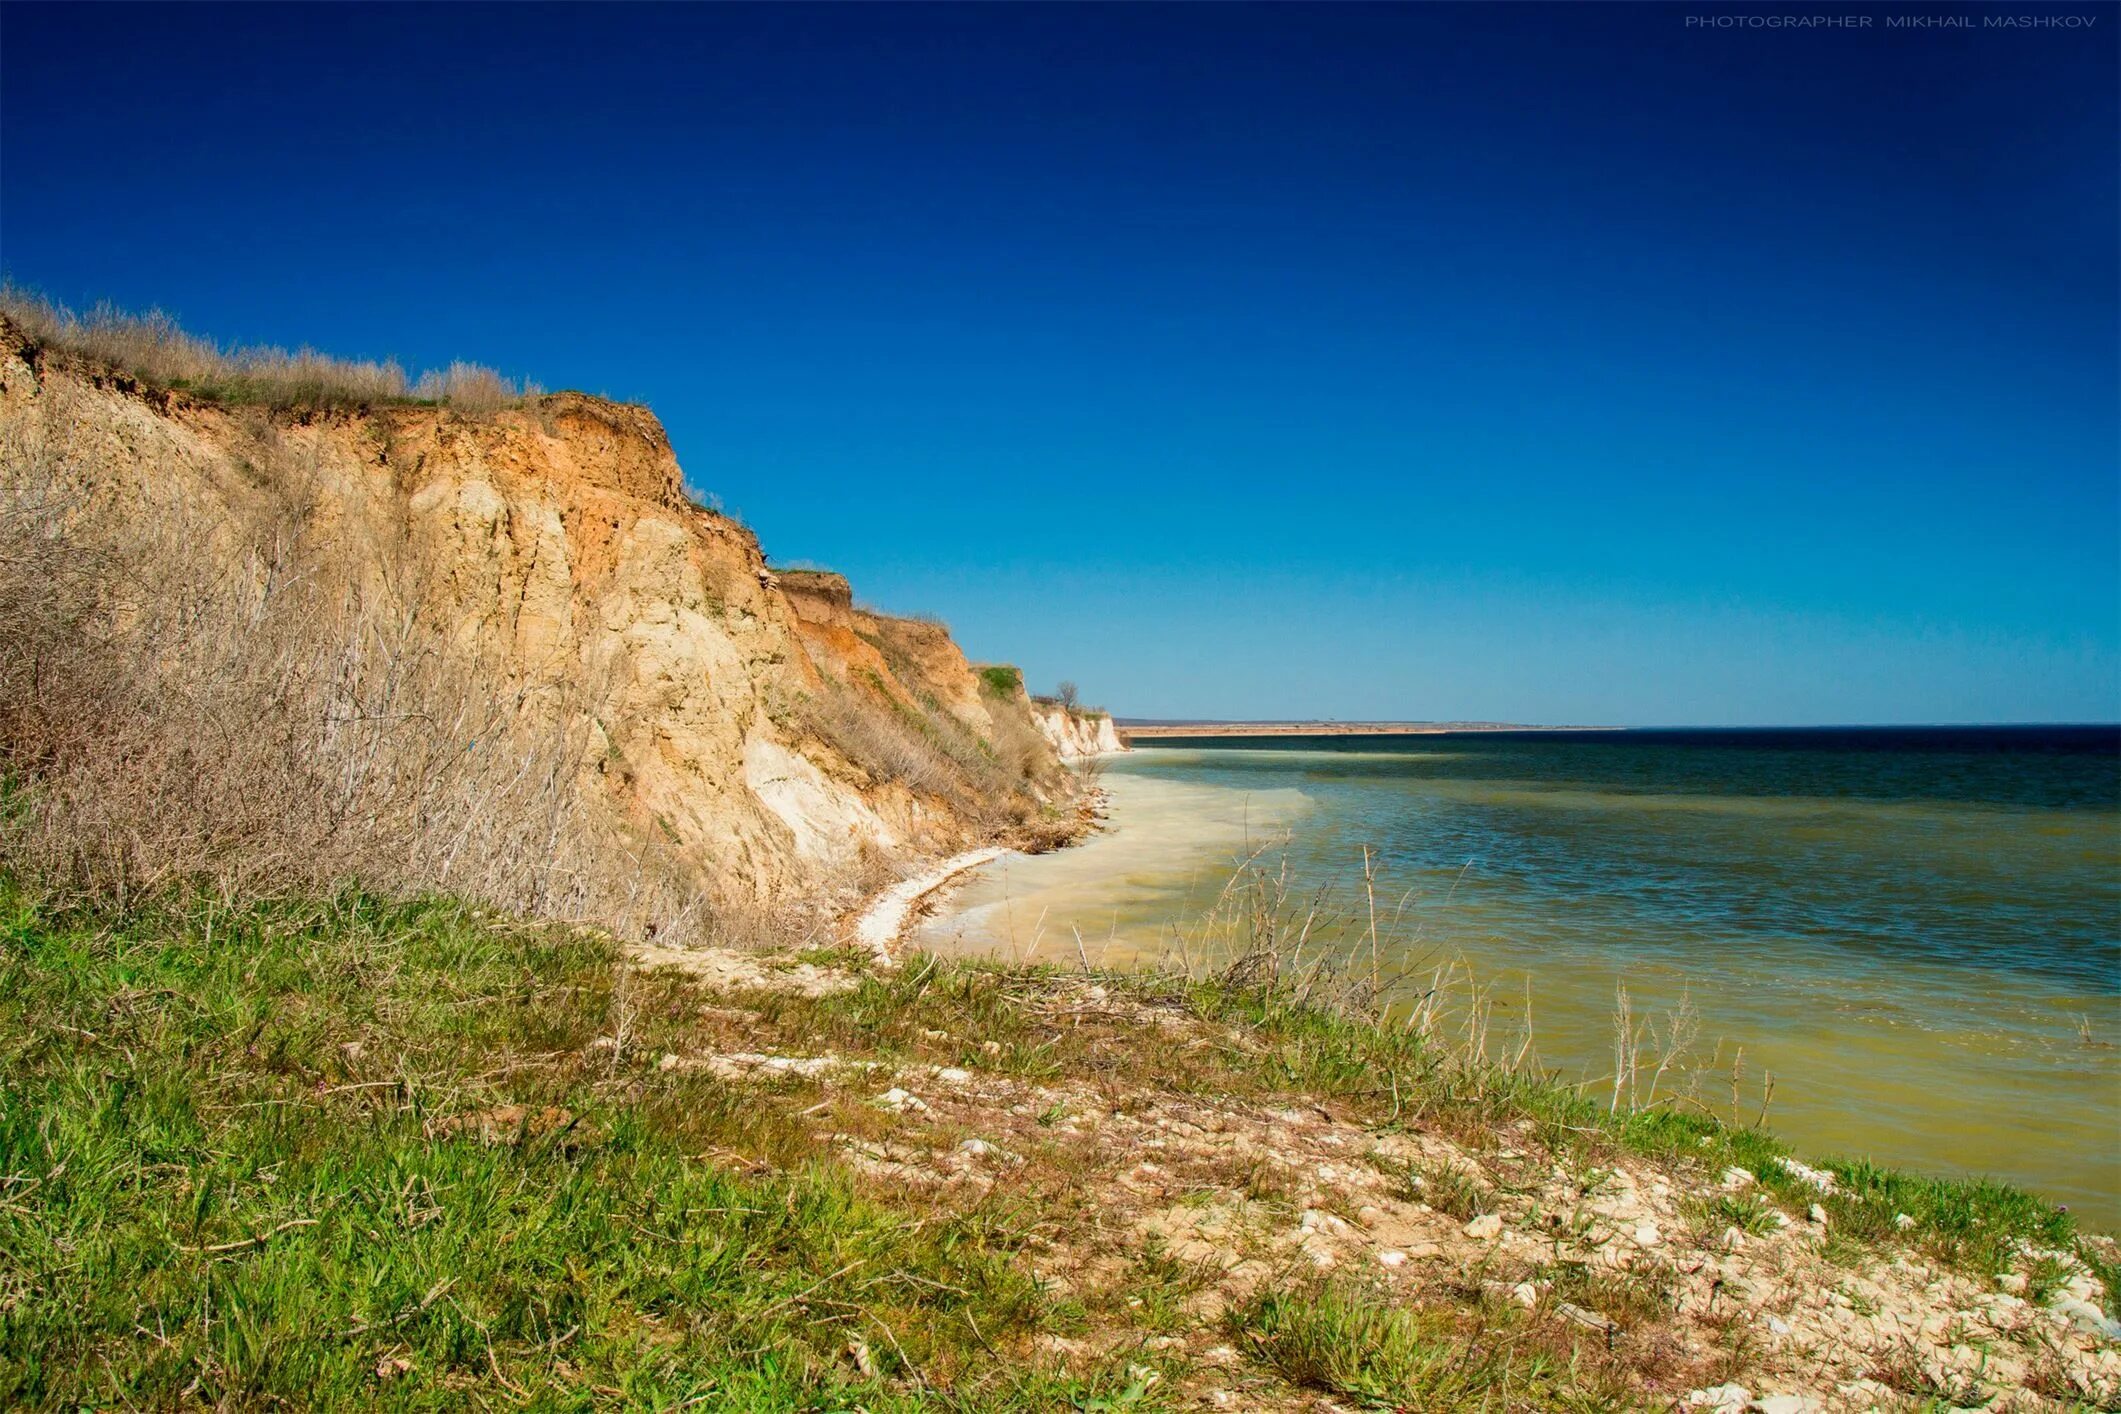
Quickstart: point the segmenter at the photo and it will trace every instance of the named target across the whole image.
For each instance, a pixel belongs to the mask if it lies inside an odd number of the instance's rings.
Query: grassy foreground
[[[478,1393],[552,1407],[612,1401],[645,1408],[707,1402],[716,1408],[918,1407],[926,1398],[861,1375],[860,1364],[962,1373],[989,1339],[1062,1318],[1010,1262],[1010,1233],[988,1213],[916,1222],[865,1199],[829,1167],[802,1163],[768,1178],[715,1154],[732,1137],[774,1153],[773,1121],[707,1077],[621,1078],[624,1057],[590,1048],[611,1022],[618,969],[608,941],[567,931],[483,926],[466,908],[345,898],[323,905],[48,918],[17,902],[7,912],[0,989],[0,1044],[9,1099],[0,1126],[0,1405],[287,1403],[312,1407],[427,1406]],[[964,1407],[1052,1407],[1116,1382],[1054,1378],[991,1367],[961,1390]],[[656,1007],[639,1013],[637,1040],[650,1045],[669,1017]],[[884,1352],[848,1358],[856,1341]]]
[[[1464,1288],[1459,1299],[1383,1309],[1360,1277],[1289,1271],[1202,1311],[1211,1273],[1148,1243],[1103,1281],[1053,1280],[1054,1252],[1102,1220],[1065,1145],[1036,1148],[1006,1182],[931,1190],[846,1159],[849,1142],[888,1140],[892,1116],[814,1076],[763,1088],[680,1058],[769,1033],[863,1065],[975,1067],[1012,1086],[1072,1081],[1123,1108],[1141,1093],[1319,1106],[1370,1128],[1481,1138],[1514,1131],[1590,1170],[1620,1154],[1759,1174],[1758,1192],[1700,1198],[1708,1225],[1747,1228],[1775,1201],[1829,1208],[1828,1258],[1854,1263],[1895,1251],[1985,1277],[2074,1239],[2068,1215],[2015,1190],[1840,1164],[1838,1191],[1821,1196],[1781,1169],[1770,1136],[1667,1110],[1613,1119],[1566,1088],[1458,1064],[1412,1035],[1299,1007],[1279,991],[1100,978],[1142,1016],[1183,1019],[1165,1045],[1100,1001],[1055,1020],[1056,975],[923,959],[884,973],[832,953],[807,960],[851,974],[843,990],[736,988],[742,1009],[677,972],[636,973],[602,934],[499,920],[447,901],[391,905],[360,894],[297,904],[52,912],[0,887],[0,1406],[709,1408],[742,1410],[1191,1408],[1202,1347],[1173,1334],[1205,1322],[1265,1408],[1323,1392],[1379,1409],[1646,1407],[1670,1352],[1614,1339],[1629,1311],[1662,1309],[1644,1275],[1553,1269],[1558,1292],[1611,1319],[1602,1338]],[[1430,1174],[1429,1203],[1468,1217],[1486,1210],[1479,1185]],[[1273,1207],[1271,1174],[1233,1178]],[[1032,1135],[1066,1129],[1062,1113],[1023,1119]]]

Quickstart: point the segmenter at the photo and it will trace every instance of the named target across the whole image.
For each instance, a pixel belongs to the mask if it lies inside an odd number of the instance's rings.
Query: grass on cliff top
[[[476,1402],[754,1410],[1158,1409],[1171,1382],[1153,1382],[1159,1300],[1091,1312],[1032,1275],[1033,1236],[1051,1217],[1028,1189],[953,1207],[867,1183],[818,1148],[801,1116],[697,1070],[660,1071],[654,1058],[700,1041],[700,999],[681,978],[630,973],[601,934],[494,919],[453,903],[386,904],[361,895],[232,909],[206,902],[52,913],[0,889],[0,1406],[428,1407]],[[1125,1000],[1231,1026],[1241,1045],[1157,1044],[1155,1030],[1077,1008],[1063,1027],[1042,1006],[1084,980],[1040,970],[922,958],[829,996],[746,995],[809,1049],[882,1059],[964,1060],[1023,1076],[1108,1076],[1119,1085],[1331,1104],[1375,1125],[1436,1125],[1474,1140],[1529,1126],[1557,1147],[1628,1149],[1698,1166],[1745,1163],[1794,1204],[1815,1197],[1779,1172],[1770,1136],[1666,1111],[1614,1120],[1574,1092],[1533,1079],[1465,1069],[1410,1034],[1296,1004],[1285,992],[1155,978],[1101,978]],[[1367,1398],[1385,1390],[1454,1408],[1505,1390],[1517,1408],[1591,1407],[1546,1354],[1468,1340],[1434,1312],[1364,1315],[1360,1291],[1269,1292],[1228,1318],[1248,1362],[1291,1382]],[[2013,1239],[2065,1244],[2070,1220],[2015,1190],[1844,1166],[1833,1222],[1866,1243],[1910,1245],[1994,1273]],[[1113,1318],[1133,1326],[1065,1365],[1051,1341]]]
[[[530,383],[517,384],[489,368],[462,361],[412,377],[396,362],[340,359],[305,348],[293,352],[272,346],[227,347],[184,331],[171,316],[158,309],[139,315],[102,303],[82,314],[13,284],[0,284],[0,315],[33,341],[104,363],[158,387],[183,391],[213,402],[291,409],[349,409],[388,404],[442,405],[480,415],[540,394]]]
[[[977,673],[985,690],[1002,697],[1012,697],[1022,689],[1021,669],[1010,665],[988,665],[976,669]]]

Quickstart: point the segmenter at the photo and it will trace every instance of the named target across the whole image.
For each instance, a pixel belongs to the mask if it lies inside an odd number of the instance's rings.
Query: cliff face
[[[122,519],[177,504],[229,522],[271,497],[300,505],[306,525],[326,530],[370,579],[410,596],[467,655],[515,676],[566,682],[592,710],[605,749],[580,786],[606,807],[676,843],[721,890],[771,899],[877,858],[952,850],[1035,817],[1069,789],[1031,705],[987,691],[941,626],[857,610],[844,578],[820,574],[775,576],[746,526],[688,500],[667,435],[647,410],[565,392],[477,418],[421,404],[278,412],[199,399],[39,345],[0,319],[0,438],[11,449],[0,478],[28,476],[31,445],[42,468]],[[980,764],[1008,756],[1006,775]]]
[[[1034,701],[1032,707],[1041,733],[1061,759],[1080,759],[1128,749],[1118,736],[1113,720],[1109,714],[1071,709],[1058,702]]]

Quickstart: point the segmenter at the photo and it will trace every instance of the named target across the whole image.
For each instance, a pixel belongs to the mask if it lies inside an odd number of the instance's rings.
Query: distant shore
[[[1621,730],[1616,727],[1588,726],[1560,726],[1491,722],[1356,722],[1327,720],[1305,721],[1131,721],[1120,717],[1114,723],[1124,741],[1180,737],[1245,737],[1412,735],[1480,732],[1569,731]]]

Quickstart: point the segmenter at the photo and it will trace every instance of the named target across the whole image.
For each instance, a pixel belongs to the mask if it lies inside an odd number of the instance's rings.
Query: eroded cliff
[[[718,893],[768,900],[873,876],[897,862],[994,839],[1047,843],[1064,831],[1070,783],[1057,758],[1093,724],[1061,720],[976,673],[942,625],[859,609],[844,578],[816,572],[775,575],[750,529],[689,499],[666,433],[648,410],[566,392],[479,414],[404,401],[365,406],[266,409],[191,395],[39,343],[16,324],[0,320],[0,475],[17,490],[41,477],[110,523],[148,525],[181,513],[203,528],[197,554],[241,561],[246,551],[225,528],[284,513],[333,546],[361,582],[433,624],[475,670],[494,672],[527,703],[563,701],[598,743],[573,785],[592,805],[682,853]]]

